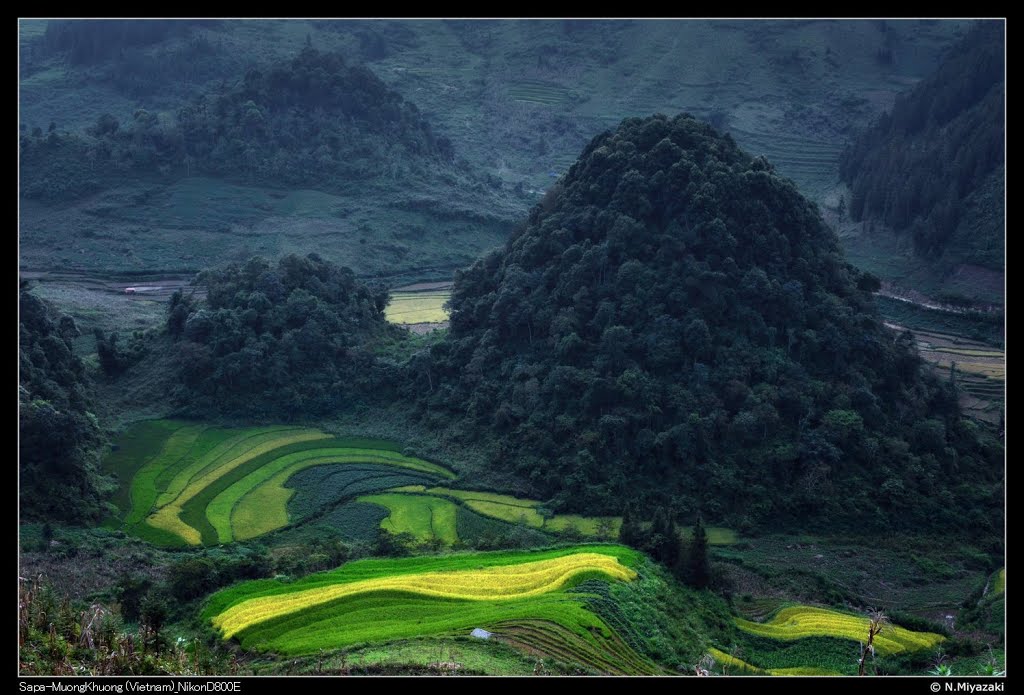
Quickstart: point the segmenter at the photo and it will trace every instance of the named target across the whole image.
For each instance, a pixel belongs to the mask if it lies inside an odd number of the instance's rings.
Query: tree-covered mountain
[[[899,233],[911,234],[916,252],[931,259],[947,255],[950,262],[973,263],[1002,272],[1004,265],[1004,221],[1003,217],[1005,101],[1004,28],[1002,22],[978,22],[959,44],[953,47],[937,70],[896,101],[895,105],[848,147],[840,161],[840,174],[852,189],[849,211],[855,220],[878,220]]]
[[[103,497],[110,487],[97,470],[98,450],[103,438],[88,395],[89,382],[83,363],[74,353],[73,341],[80,334],[72,317],[62,314],[39,298],[23,283],[20,289],[19,304],[19,407],[20,513],[25,520],[41,519],[70,522],[95,521],[103,511]]]
[[[750,158],[729,138],[687,115],[669,117],[624,120],[617,130],[598,136],[506,245],[456,276],[449,338],[413,361],[409,388],[429,424],[449,428],[453,436],[490,445],[493,466],[509,468],[560,510],[618,513],[627,499],[670,503],[683,516],[696,512],[747,529],[775,526],[883,528],[964,525],[980,530],[1000,525],[1001,448],[960,416],[954,393],[923,370],[911,336],[884,327],[871,298],[879,282],[846,263],[834,235],[811,204],[763,158]]]
[[[273,264],[261,258],[204,272],[196,280],[208,290],[204,302],[179,293],[172,297],[166,327],[175,340],[174,354],[182,384],[177,400],[187,411],[208,414],[234,414],[287,419],[342,410],[358,402],[385,380],[366,343],[402,329],[385,322],[383,311],[389,299],[386,290],[371,288],[356,280],[351,270],[341,268],[312,254],[303,258],[289,254]]]

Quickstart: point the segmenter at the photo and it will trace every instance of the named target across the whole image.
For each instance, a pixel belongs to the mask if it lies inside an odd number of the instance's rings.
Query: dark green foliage
[[[409,548],[414,540],[409,533],[393,534],[382,528],[378,528],[371,546],[371,552],[373,556],[388,557],[401,557],[409,554]]]
[[[549,544],[553,541],[550,536],[538,530],[519,524],[511,524],[478,514],[459,504],[456,511],[456,529],[460,544],[477,550],[522,549],[541,547]]]
[[[996,593],[990,590],[986,595],[983,587],[979,586],[978,590],[966,599],[957,618],[957,628],[961,631],[981,631],[990,635],[997,636],[1000,642],[1005,638],[1005,593]]]
[[[747,662],[764,669],[785,668],[795,668],[811,666],[835,671],[847,675],[856,675],[859,648],[856,643],[846,640],[822,637],[811,637],[790,641],[774,640],[753,635],[738,630],[734,632],[732,644],[726,645],[725,651]]]
[[[119,580],[114,590],[115,596],[120,606],[121,614],[125,620],[134,622],[140,620],[143,601],[152,588],[152,582],[148,578],[128,575],[124,575]]]
[[[455,276],[449,334],[409,376],[406,391],[435,424],[446,411],[458,433],[490,447],[493,465],[516,473],[530,485],[529,495],[550,499],[554,510],[595,514],[620,512],[622,499],[638,498],[648,507],[672,504],[680,515],[702,508],[708,519],[739,527],[820,524],[833,527],[942,526],[1001,527],[1000,448],[982,445],[935,377],[924,372],[912,339],[896,336],[881,324],[869,290],[874,283],[844,261],[835,236],[812,205],[763,158],[753,159],[693,117],[630,119],[591,141],[575,164],[506,245]],[[943,423],[942,447],[920,446],[912,434],[926,419]]]
[[[628,503],[624,508],[622,514],[622,520],[619,533],[619,541],[625,545],[636,548],[640,547],[642,538],[642,529],[638,520],[635,515],[635,511],[632,503]]]
[[[325,530],[322,534],[315,536],[309,541],[287,548],[286,552],[275,555],[274,571],[279,574],[298,577],[314,572],[332,569],[354,558],[355,554],[353,547],[340,540],[336,532]]]
[[[262,258],[202,273],[196,281],[207,287],[207,301],[194,307],[187,316],[175,354],[182,381],[181,403],[194,411],[272,416],[286,419],[342,410],[373,395],[385,395],[379,388],[388,378],[366,344],[372,337],[400,330],[384,321],[387,291],[370,288],[356,280],[352,272],[311,254],[303,258],[289,254],[274,266]]]
[[[296,494],[287,502],[289,519],[298,521],[321,512],[326,508],[331,507],[343,500],[369,493],[395,487],[420,484],[430,486],[438,480],[432,476],[402,470],[392,466],[374,465],[339,464],[335,465],[327,464],[301,470],[288,480],[287,487],[296,489]]]
[[[73,352],[73,341],[79,334],[74,320],[57,312],[35,296],[23,285],[20,290],[19,312],[19,412],[20,510],[22,518],[77,522],[97,519],[103,511],[102,498],[108,491],[109,481],[100,475],[97,465],[97,452],[102,443],[102,435],[96,419],[90,411],[89,383],[81,361]]]
[[[648,554],[667,568],[672,569],[678,564],[680,550],[678,530],[674,519],[669,511],[663,507],[657,506],[654,511],[649,531],[632,532],[637,541]]]
[[[438,165],[455,174],[452,145],[447,138],[436,136],[415,105],[390,89],[366,67],[348,65],[339,53],[321,53],[308,46],[289,62],[266,70],[251,69],[242,79],[200,96],[172,116],[137,109],[131,123],[120,123],[110,115],[101,116],[86,137],[52,131],[46,137],[21,135],[22,194],[30,198],[61,201],[80,197],[125,176],[191,176],[202,174],[249,182],[334,189],[386,175],[391,179],[429,173],[436,176]]]
[[[702,516],[698,515],[691,539],[687,549],[687,572],[686,581],[692,586],[699,589],[707,588],[710,584],[711,576],[708,554],[708,542]]]
[[[216,589],[233,583],[240,580],[264,578],[270,571],[270,561],[263,553],[248,553],[238,557],[228,557],[213,553],[209,553],[203,556],[186,558],[171,565],[168,574],[168,588],[172,596],[181,601],[190,601],[203,597]]]
[[[632,582],[614,583],[591,581],[583,582],[573,590],[588,594],[587,605],[609,624],[624,641],[640,653],[669,668],[688,673],[710,644],[721,642],[735,631],[725,602],[709,593],[699,593],[678,585],[661,566],[648,562],[638,569],[639,577]]]
[[[198,302],[194,296],[194,294],[184,295],[181,290],[176,290],[172,295],[168,305],[166,326],[169,334],[176,339],[181,336],[185,328],[186,321],[191,313],[196,309]]]
[[[101,189],[102,161],[92,156],[92,147],[81,137],[67,134],[62,135],[54,131],[44,138],[41,130],[35,129],[31,137],[22,135],[20,142],[20,194],[27,198],[55,202],[75,199]]]
[[[982,228],[965,229],[959,225],[974,194],[1004,167],[1004,114],[1005,102],[1004,27],[1002,21],[982,21],[953,49],[935,73],[920,82],[847,149],[840,162],[840,174],[852,187],[850,210],[853,219],[878,218],[896,230],[911,233],[918,253],[935,257],[955,243],[954,236],[973,236],[972,244],[987,252],[964,260],[1003,270],[1003,215],[996,215]],[[1002,199],[993,202],[1002,209]]]
[[[344,542],[362,544],[371,544],[376,537],[381,521],[388,516],[388,511],[379,505],[353,502],[346,502],[326,512],[322,516],[311,518],[305,523],[278,531],[271,537],[276,544],[307,543],[321,537],[337,537]]]
[[[950,636],[950,631],[945,625],[913,614],[902,611],[888,611],[886,614],[893,624],[915,631],[935,633]]]
[[[145,335],[139,331],[135,331],[129,342],[119,342],[119,334],[115,331],[105,335],[101,329],[96,328],[94,332],[96,343],[96,349],[101,368],[106,375],[113,377],[118,376],[130,367],[144,358],[148,352]]]
[[[321,53],[307,45],[289,64],[263,72],[251,70],[239,83],[216,94],[205,95],[179,112],[178,121],[183,145],[181,155],[194,158],[197,168],[207,173],[235,175],[242,171],[251,177],[291,184],[312,183],[323,184],[324,179],[368,178],[377,174],[377,168],[388,163],[390,150],[398,148],[415,157],[423,156],[452,159],[451,145],[445,138],[436,138],[416,107],[385,86],[367,67],[348,65],[339,53]]]
[[[160,651],[160,632],[168,618],[170,611],[169,601],[166,596],[158,592],[149,592],[142,600],[140,608],[140,618],[142,623],[152,634],[152,640],[156,650]]]
[[[927,330],[964,336],[1000,347],[1004,346],[1004,314],[1000,312],[986,313],[974,311],[960,314],[928,309],[909,303],[885,297],[876,297],[876,302],[886,318],[912,329]]]
[[[212,561],[206,557],[185,559],[171,566],[169,574],[169,586],[174,597],[186,601],[194,599],[204,595],[216,588],[216,570]]]

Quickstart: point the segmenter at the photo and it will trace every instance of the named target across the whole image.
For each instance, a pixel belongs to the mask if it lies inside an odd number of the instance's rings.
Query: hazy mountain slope
[[[965,266],[977,266],[1001,275],[1005,267],[1003,190],[1005,106],[1004,30],[1000,22],[980,22],[949,54],[936,71],[903,96],[870,128],[861,133],[843,155],[840,171],[851,187],[850,212],[853,219],[886,226],[888,232],[901,236],[903,246],[911,246],[915,255],[928,262],[935,284],[956,286],[967,296],[990,301],[987,282],[976,289],[954,282]]]

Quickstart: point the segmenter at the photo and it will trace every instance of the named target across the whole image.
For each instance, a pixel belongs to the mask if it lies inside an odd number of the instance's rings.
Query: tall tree
[[[688,556],[689,572],[689,583],[696,588],[702,589],[708,587],[710,583],[710,568],[708,554],[708,543],[706,531],[702,515],[698,515],[693,531],[693,537],[690,544]]]

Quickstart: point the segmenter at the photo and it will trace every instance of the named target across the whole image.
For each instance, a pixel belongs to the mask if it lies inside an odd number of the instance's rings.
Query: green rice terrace
[[[174,420],[151,420],[135,424],[123,434],[103,462],[106,471],[116,476],[120,486],[112,501],[119,511],[107,524],[161,546],[216,545],[252,539],[308,520],[335,528],[348,538],[366,538],[369,529],[380,528],[395,534],[408,533],[419,542],[455,546],[463,535],[476,533],[481,524],[520,525],[545,533],[609,540],[617,538],[621,518],[547,513],[541,502],[498,493],[460,489],[436,485],[457,478],[452,469],[403,453],[397,443],[380,440],[333,436],[316,429],[284,425],[241,428],[231,428]],[[737,542],[734,530],[713,527],[707,530],[710,544],[726,545]]]
[[[286,485],[290,478],[301,471],[326,465],[335,477],[315,482],[320,497],[311,503],[329,504],[332,495],[344,497],[347,489],[362,492],[414,481],[452,480],[456,475],[442,466],[400,453],[393,444],[377,440],[334,437],[314,429],[288,426],[226,428],[168,420],[142,421],[126,431],[104,463],[107,470],[116,475],[121,485],[113,501],[121,512],[115,522],[130,533],[160,545],[209,545],[253,538],[285,526],[309,513],[310,496]]]

